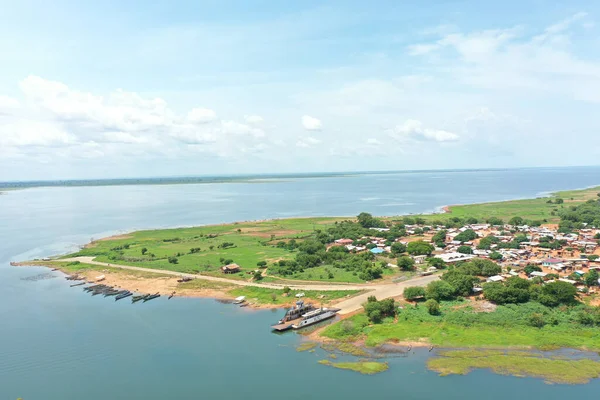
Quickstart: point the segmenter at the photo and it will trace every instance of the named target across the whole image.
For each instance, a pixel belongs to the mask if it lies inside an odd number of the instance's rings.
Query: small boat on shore
[[[161,296],[159,293],[154,293],[156,294],[148,295],[145,299],[144,297],[143,302],[146,302],[155,298],[157,298]]]
[[[115,301],[117,301],[119,300],[133,295],[133,293],[129,291],[125,291],[124,293],[119,294],[115,297]]]
[[[236,298],[235,298],[233,302],[233,304],[241,304],[245,302],[246,301],[246,297],[244,296],[240,296]]]
[[[180,283],[192,281],[195,278],[189,277],[182,277],[176,281]]]
[[[81,286],[86,284],[88,283],[84,281],[84,282],[77,283],[75,284],[71,284],[70,287],[72,287]]]
[[[168,296],[168,300],[170,300],[173,296],[174,298],[174,296],[176,292],[175,291],[173,292]]]
[[[132,297],[132,303],[134,303],[138,301],[142,300],[149,296],[148,294],[143,294],[141,295],[136,295]]]

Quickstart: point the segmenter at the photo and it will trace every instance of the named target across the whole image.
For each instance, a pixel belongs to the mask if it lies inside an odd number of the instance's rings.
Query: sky
[[[327,1],[218,0],[170,1],[104,0],[0,1],[0,180],[29,180],[313,172],[600,165],[600,1],[509,0],[501,2],[454,0],[413,2],[333,0]]]

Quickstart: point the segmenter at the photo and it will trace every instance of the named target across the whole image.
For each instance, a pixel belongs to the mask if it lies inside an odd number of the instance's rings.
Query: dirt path
[[[366,292],[335,304],[341,309],[340,314],[347,314],[355,311],[361,308],[363,304],[369,296],[375,296],[379,299],[401,296],[405,287],[411,286],[424,286],[433,281],[439,278],[435,275],[413,278],[400,283],[374,284],[310,284],[305,282],[298,284],[289,284],[259,283],[202,275],[177,272],[176,271],[162,270],[116,264],[94,261],[94,257],[76,257],[72,258],[56,260],[54,261],[69,262],[77,261],[87,264],[138,271],[181,277],[187,277],[242,286],[249,286],[273,289],[281,289],[285,286],[289,287],[293,290],[308,290],[325,291],[348,290],[361,290]]]

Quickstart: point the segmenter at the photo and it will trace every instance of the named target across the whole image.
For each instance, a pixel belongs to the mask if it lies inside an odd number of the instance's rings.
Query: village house
[[[226,265],[222,267],[221,266],[221,271],[226,274],[230,274],[240,272],[240,266],[234,263]]]

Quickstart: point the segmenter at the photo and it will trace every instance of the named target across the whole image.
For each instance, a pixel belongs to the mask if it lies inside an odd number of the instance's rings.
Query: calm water
[[[442,205],[530,197],[554,190],[586,187],[600,184],[600,168],[564,168],[474,172],[438,172],[299,179],[253,183],[226,183],[193,185],[39,188],[10,192],[0,197],[0,400],[22,397],[26,400],[104,399],[296,399],[319,398],[363,399],[375,395],[380,398],[429,399],[440,396],[446,399],[462,399],[470,395],[481,399],[532,398],[561,399],[568,397],[594,398],[600,389],[600,379],[584,386],[547,385],[538,379],[505,377],[479,370],[467,376],[441,378],[425,369],[426,352],[389,360],[390,371],[370,377],[317,365],[321,353],[297,353],[294,348],[300,340],[296,334],[272,335],[267,327],[281,312],[247,310],[203,299],[160,299],[137,305],[87,295],[61,278],[34,281],[22,279],[49,271],[42,268],[10,268],[9,262],[65,252],[94,238],[132,229],[203,224],[279,217],[321,215],[355,215],[362,211],[385,215],[433,211]]]

